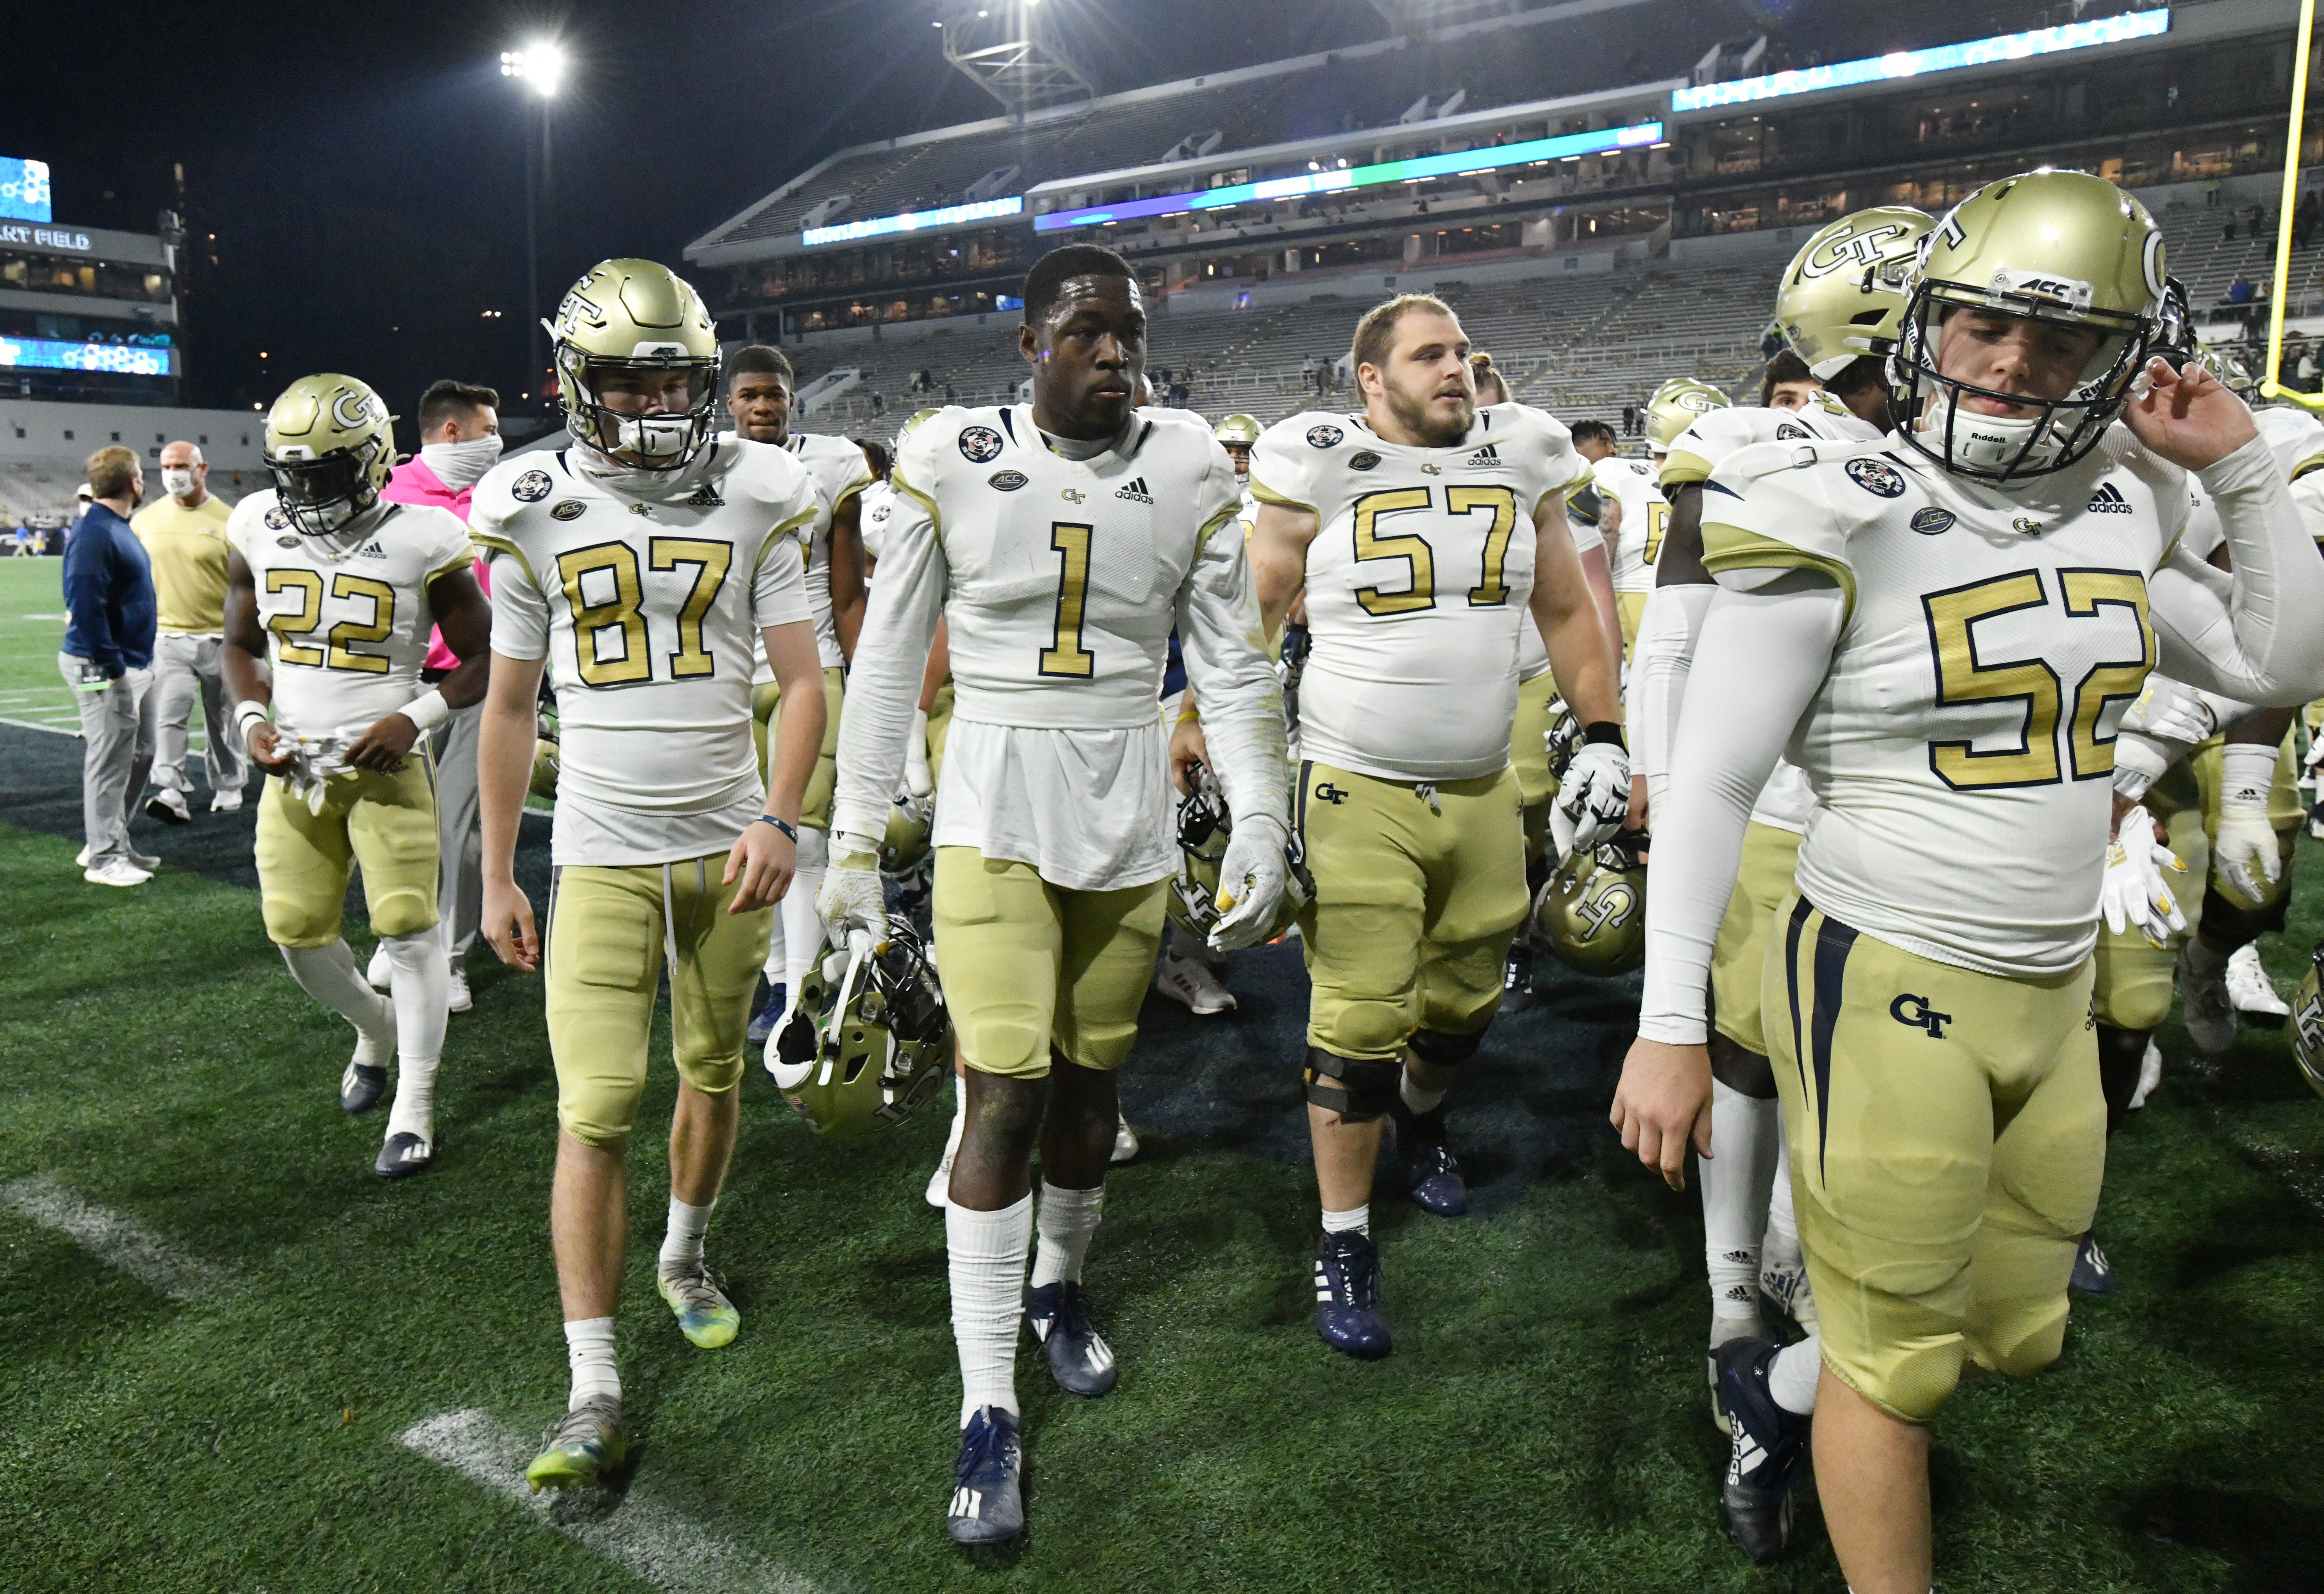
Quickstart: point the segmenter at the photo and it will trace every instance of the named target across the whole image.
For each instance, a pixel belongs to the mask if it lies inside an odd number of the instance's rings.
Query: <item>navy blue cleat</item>
[[[990,1405],[978,1408],[963,1433],[961,1449],[955,1462],[956,1485],[947,1512],[947,1533],[954,1542],[966,1546],[1004,1543],[1024,1532],[1024,1512],[1020,1483],[1021,1456],[1016,1415]]]
[[[1351,1230],[1323,1234],[1314,1263],[1317,1332],[1336,1350],[1364,1360],[1387,1357],[1393,1346],[1382,1306],[1379,1262],[1376,1244],[1368,1235]]]
[[[2079,1246],[2070,1281],[2075,1290],[2088,1294],[2103,1295],[2114,1293],[2117,1286],[2116,1278],[2109,1261],[2097,1239],[2094,1230],[2084,1234]]]
[[[758,989],[758,1005],[753,1008],[746,1033],[747,1045],[754,1051],[762,1051],[769,1038],[780,1020],[787,1007],[787,989],[784,985],[770,984],[762,978]]]
[[[1773,1339],[1745,1337],[1727,1341],[1716,1350],[1719,1402],[1729,1418],[1731,1443],[1729,1462],[1722,1490],[1722,1504],[1732,1537],[1754,1563],[1767,1564],[1779,1558],[1786,1547],[1793,1523],[1793,1486],[1810,1454],[1811,1416],[1788,1412],[1775,1401],[1768,1385],[1769,1369],[1782,1347]]]
[[[1414,1114],[1398,1101],[1392,1109],[1397,1126],[1398,1147],[1404,1157],[1407,1191],[1414,1202],[1426,1211],[1449,1218],[1466,1213],[1468,1193],[1462,1170],[1449,1144],[1442,1106],[1426,1114]]]
[[[1043,1348],[1055,1382],[1067,1392],[1088,1397],[1102,1396],[1113,1389],[1119,1377],[1114,1356],[1090,1320],[1091,1297],[1078,1282],[1062,1281],[1027,1290],[1024,1305],[1026,1323]]]
[[[375,1107],[386,1092],[387,1070],[384,1065],[372,1065],[351,1062],[343,1074],[339,1099],[342,1111],[352,1116],[366,1112]]]
[[[1505,961],[1504,981],[1499,1011],[1507,1013],[1521,1012],[1534,1005],[1536,999],[1533,988],[1533,955],[1531,946],[1521,933],[1511,944]]]

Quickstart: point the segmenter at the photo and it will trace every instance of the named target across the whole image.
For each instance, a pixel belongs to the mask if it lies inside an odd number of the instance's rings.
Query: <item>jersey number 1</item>
[[[1051,645],[1039,653],[1038,673],[1044,677],[1089,679],[1094,676],[1094,653],[1083,645],[1093,527],[1088,524],[1053,523],[1051,543],[1061,562]]]

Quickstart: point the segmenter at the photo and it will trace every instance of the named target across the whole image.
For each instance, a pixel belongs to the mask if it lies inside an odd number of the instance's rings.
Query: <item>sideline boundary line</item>
[[[231,1276],[221,1267],[187,1255],[134,1219],[88,1201],[55,1180],[34,1175],[0,1187],[0,1203],[42,1227],[63,1234],[97,1259],[179,1302],[191,1302],[217,1292],[228,1283]]]

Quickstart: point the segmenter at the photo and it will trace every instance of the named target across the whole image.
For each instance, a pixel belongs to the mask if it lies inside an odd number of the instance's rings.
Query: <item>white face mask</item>
[[[2015,465],[2029,473],[2039,473],[2059,455],[2064,446],[2054,418],[2001,418],[1955,408],[1950,394],[1941,390],[1927,406],[1920,428],[1933,445],[1947,451],[1950,461],[1984,470],[1999,470]],[[1948,449],[1945,431],[1950,419],[1952,430]]]
[[[503,451],[503,440],[497,433],[463,442],[425,444],[420,450],[420,458],[445,485],[456,493],[472,486],[499,460]]]
[[[172,497],[183,498],[191,494],[194,490],[194,472],[189,468],[166,467],[161,472],[165,492]]]

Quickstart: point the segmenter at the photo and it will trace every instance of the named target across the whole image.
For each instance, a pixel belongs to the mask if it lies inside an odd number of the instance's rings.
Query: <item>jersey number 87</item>
[[[578,673],[586,686],[604,686],[640,683],[659,678],[649,645],[649,620],[637,552],[628,543],[613,541],[572,550],[558,556],[558,566],[562,589],[571,613]],[[703,624],[728,575],[734,550],[731,543],[679,538],[654,538],[648,541],[648,567],[656,573],[691,567],[692,582],[674,617],[678,649],[667,656],[667,670],[659,677],[675,680],[713,676],[717,663],[704,643]],[[611,594],[595,602],[584,594],[590,590]]]

